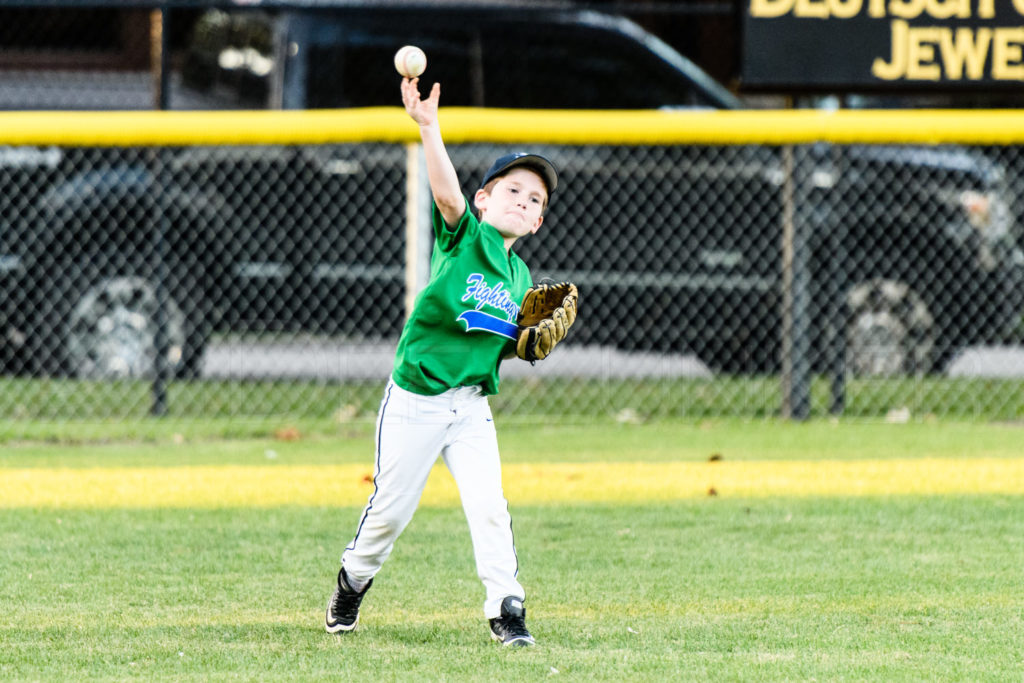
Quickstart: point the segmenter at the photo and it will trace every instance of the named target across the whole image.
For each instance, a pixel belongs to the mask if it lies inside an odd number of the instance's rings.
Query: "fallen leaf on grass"
[[[288,426],[277,429],[274,434],[275,439],[282,441],[296,441],[300,439],[301,435],[298,429],[293,426]]]

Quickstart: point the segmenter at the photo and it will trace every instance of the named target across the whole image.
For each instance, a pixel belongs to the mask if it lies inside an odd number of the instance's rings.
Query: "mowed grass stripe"
[[[1024,494],[1024,458],[914,459],[903,460],[632,463],[578,463],[512,464],[504,466],[504,484],[507,496],[516,504],[548,504],[582,502],[636,502],[682,500],[711,495],[732,497],[926,495],[973,494]],[[278,506],[283,505],[346,506],[363,505],[373,490],[372,471],[367,465],[304,465],[72,468],[0,468],[0,507],[114,508]],[[439,464],[432,473],[422,500],[425,505],[447,506],[458,505],[458,493],[451,475]]]

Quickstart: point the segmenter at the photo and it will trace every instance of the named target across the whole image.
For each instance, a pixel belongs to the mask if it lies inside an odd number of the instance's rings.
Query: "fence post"
[[[782,387],[781,414],[784,419],[805,420],[810,414],[811,380],[809,358],[809,296],[810,276],[808,202],[808,166],[812,161],[805,148],[786,145],[782,149],[784,174],[783,185],[783,210],[782,278],[783,282],[782,341]]]
[[[153,175],[157,216],[153,224],[155,232],[155,246],[157,299],[154,379],[152,389],[151,415],[159,417],[167,414],[166,386],[168,373],[168,360],[167,307],[168,303],[167,282],[168,277],[167,258],[167,235],[169,227],[169,209],[166,198],[166,189],[172,181],[170,170],[169,149],[160,147],[151,151],[154,162]],[[168,77],[169,59],[169,9],[164,6],[157,10],[153,10],[152,19],[153,34],[151,38],[153,67],[158,72],[155,104],[159,110],[169,109],[169,81]]]
[[[405,260],[405,311],[406,319],[411,314],[416,296],[428,282],[430,271],[430,259],[432,240],[431,215],[432,197],[427,174],[425,158],[421,143],[407,143],[406,148],[406,220],[405,233],[406,237]]]
[[[849,313],[846,303],[846,293],[849,285],[847,276],[846,227],[845,213],[842,209],[842,198],[838,198],[829,204],[831,210],[828,221],[827,280],[829,308],[828,341],[828,367],[831,375],[829,412],[833,415],[840,415],[845,411],[846,388],[846,326]],[[843,178],[847,175],[845,147],[833,146],[831,152],[834,156],[836,177]]]

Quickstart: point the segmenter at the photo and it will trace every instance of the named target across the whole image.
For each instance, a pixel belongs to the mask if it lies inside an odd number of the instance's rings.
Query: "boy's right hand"
[[[422,127],[431,125],[436,122],[440,95],[440,83],[434,83],[429,96],[426,100],[421,100],[418,88],[419,78],[402,78],[401,89],[403,103],[408,115]]]

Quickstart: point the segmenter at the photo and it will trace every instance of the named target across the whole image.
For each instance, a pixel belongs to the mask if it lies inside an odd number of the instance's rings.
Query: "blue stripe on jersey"
[[[518,328],[516,324],[489,314],[476,310],[464,311],[456,320],[466,323],[467,332],[475,330],[482,330],[515,340]]]

